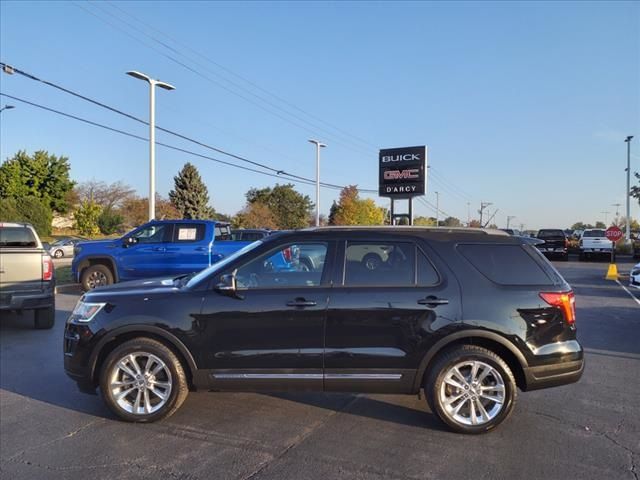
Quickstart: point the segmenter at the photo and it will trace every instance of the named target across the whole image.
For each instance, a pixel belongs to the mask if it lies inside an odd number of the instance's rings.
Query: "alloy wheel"
[[[136,415],[148,415],[156,412],[166,404],[170,397],[172,389],[172,377],[169,368],[163,360],[152,354],[144,352],[135,352],[126,355],[114,364],[108,383],[111,395],[119,408],[128,413]]]
[[[497,369],[487,363],[475,360],[465,360],[450,367],[445,374],[439,390],[439,399],[445,413],[452,421],[467,426],[481,426],[493,420],[502,410],[506,401],[505,381]]]

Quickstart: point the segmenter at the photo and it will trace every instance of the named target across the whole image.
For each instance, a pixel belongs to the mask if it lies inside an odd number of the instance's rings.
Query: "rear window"
[[[583,237],[605,237],[605,231],[603,230],[589,230],[591,231],[586,231],[583,233]]]
[[[519,245],[470,244],[458,245],[458,250],[477,270],[494,283],[502,285],[547,285],[554,284],[538,263]]]
[[[540,230],[538,233],[538,238],[563,237],[565,236],[563,230],[555,230],[549,229],[547,230]]]
[[[36,247],[37,243],[36,239],[30,229],[23,227],[0,227],[0,247]]]

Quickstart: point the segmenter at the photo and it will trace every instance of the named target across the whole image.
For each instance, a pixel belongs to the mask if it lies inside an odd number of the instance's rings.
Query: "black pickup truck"
[[[568,261],[568,240],[563,230],[559,229],[542,229],[538,231],[537,238],[544,242],[537,245],[536,246],[544,255],[550,258],[553,257],[560,257],[563,261]]]

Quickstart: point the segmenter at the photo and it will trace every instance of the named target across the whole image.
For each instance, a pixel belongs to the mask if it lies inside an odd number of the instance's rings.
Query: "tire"
[[[371,271],[379,268],[382,263],[382,259],[378,254],[372,253],[368,253],[363,257],[362,262],[366,269]]]
[[[50,307],[42,309],[38,309],[34,311],[34,329],[50,329],[54,326],[55,322],[55,305],[50,306]]]
[[[188,394],[188,384],[183,365],[170,348],[155,340],[143,336],[128,341],[115,348],[107,357],[101,370],[99,382],[102,396],[106,404],[114,414],[125,421],[143,423],[154,422],[171,416],[182,405]],[[144,377],[145,372],[150,373],[161,367],[155,375]],[[138,370],[142,375],[138,380],[133,376]],[[123,386],[117,385],[113,382],[121,382]],[[133,361],[139,366],[136,371]],[[124,362],[124,369],[119,367]],[[125,395],[119,399],[117,395]],[[163,397],[154,393],[159,392]],[[127,368],[130,373],[126,373]]]
[[[59,249],[54,252],[54,257],[56,258],[60,258],[64,257],[64,252],[61,250]]]
[[[88,291],[100,286],[109,285],[114,284],[114,277],[112,272],[109,267],[101,264],[96,264],[88,267],[82,271],[81,278],[81,285],[84,291]]]
[[[486,433],[496,427],[510,416],[516,403],[517,395],[516,383],[512,372],[504,360],[490,350],[475,345],[461,345],[445,351],[436,358],[427,373],[424,387],[426,399],[431,410],[445,424],[452,430],[459,433],[474,434]],[[481,381],[479,387],[472,383],[466,384],[470,379],[467,374],[471,374],[473,361],[478,365],[476,379],[486,372],[486,376]],[[456,365],[464,378],[464,382],[455,379],[451,375]],[[471,404],[480,411],[476,405],[480,404],[487,414],[472,415]],[[492,401],[487,398],[477,399],[487,391],[492,393],[484,394],[496,399],[501,398],[502,403]],[[447,407],[445,400],[458,397],[461,401],[452,401]],[[454,381],[462,388],[455,387],[445,380]],[[473,424],[472,417],[476,417],[477,424]],[[471,395],[468,399],[459,395]]]

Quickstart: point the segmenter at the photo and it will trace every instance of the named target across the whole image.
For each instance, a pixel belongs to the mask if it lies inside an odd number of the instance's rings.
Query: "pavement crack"
[[[311,435],[328,423],[331,419],[347,410],[350,407],[360,398],[360,395],[356,395],[340,409],[331,411],[328,415],[321,420],[314,422],[309,426],[303,430],[303,432],[295,437],[292,442],[285,447],[277,454],[261,464],[253,471],[247,475],[242,476],[240,480],[250,480],[255,478],[260,474],[265,471],[274,463],[281,459],[291,451],[297,447],[307,439]]]

